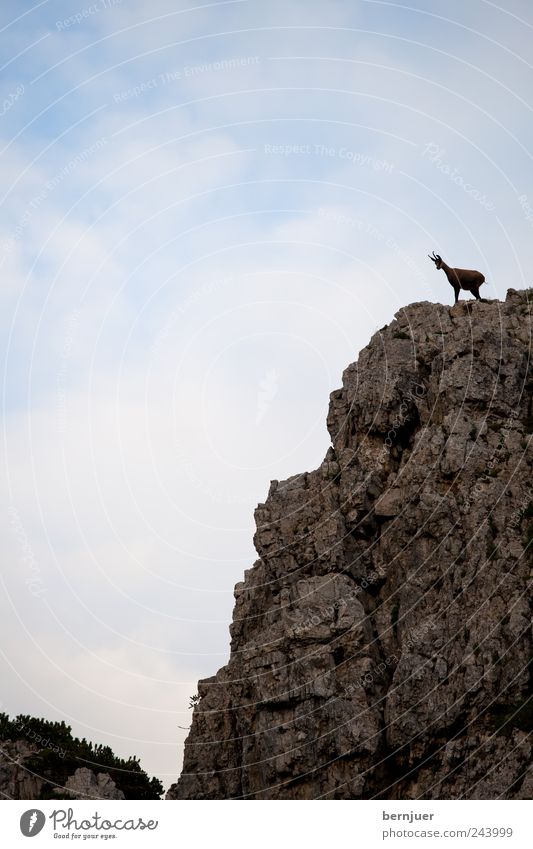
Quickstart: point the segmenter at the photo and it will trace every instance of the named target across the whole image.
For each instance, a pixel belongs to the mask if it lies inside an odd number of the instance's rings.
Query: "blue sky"
[[[0,157],[1,181],[0,228],[3,436],[1,499],[5,558],[1,620],[3,710],[67,719],[77,733],[140,757],[167,784],[177,776],[189,700],[198,679],[214,673],[227,659],[234,584],[253,563],[253,508],[266,497],[269,481],[317,467],[329,445],[325,422],[329,394],[371,335],[407,303],[423,300],[452,303],[452,288],[425,256],[434,249],[453,265],[482,269],[487,278],[486,297],[505,297],[506,288],[530,285],[531,229],[533,225],[531,7],[525,0],[453,2],[224,2],[205,4],[166,2],[4,2],[0,11]]]

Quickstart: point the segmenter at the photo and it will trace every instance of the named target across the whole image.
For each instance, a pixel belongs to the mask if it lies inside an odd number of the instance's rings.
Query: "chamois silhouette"
[[[448,279],[454,290],[455,296],[455,303],[458,302],[460,289],[469,291],[474,295],[477,300],[484,300],[480,297],[479,288],[485,281],[485,277],[481,272],[474,270],[469,270],[449,267],[442,259],[442,258],[433,251],[433,256],[427,255],[435,264],[437,270],[443,269]]]

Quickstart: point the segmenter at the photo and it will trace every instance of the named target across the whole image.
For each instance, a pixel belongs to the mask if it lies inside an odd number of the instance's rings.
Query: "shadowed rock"
[[[186,746],[183,773],[166,798],[302,798],[480,798],[529,798],[532,792],[531,741],[531,546],[533,527],[531,488],[532,375],[530,370],[533,291],[509,291],[505,302],[460,303],[452,308],[423,302],[399,310],[393,323],[376,334],[343,376],[342,388],[332,393],[327,424],[333,443],[319,469],[272,484],[266,502],[257,507],[255,544],[260,558],[236,587],[230,662],[212,678],[202,681]]]

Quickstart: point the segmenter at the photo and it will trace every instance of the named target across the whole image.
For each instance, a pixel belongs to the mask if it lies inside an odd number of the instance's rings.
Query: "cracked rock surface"
[[[32,767],[32,760],[41,750],[39,746],[24,740],[3,741],[0,750],[0,798],[6,799],[29,800],[42,798],[43,787],[50,785],[50,779],[44,777]],[[124,794],[107,773],[94,771],[87,768],[78,768],[67,779],[64,785],[54,782],[52,793],[61,798],[96,799],[125,799]]]
[[[531,492],[531,435],[533,428],[532,291],[509,291],[505,302],[461,302],[453,307],[423,302],[404,307],[344,372],[342,388],[332,392],[327,423],[332,443],[319,469],[272,484],[267,499],[257,507],[255,543],[259,558],[236,587],[230,661],[213,677],[199,682],[199,696],[186,746],[183,773],[166,798],[343,799],[530,798],[533,791],[531,731],[533,713],[531,607],[533,500]]]

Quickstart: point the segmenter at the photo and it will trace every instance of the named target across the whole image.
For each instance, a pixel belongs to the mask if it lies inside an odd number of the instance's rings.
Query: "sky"
[[[265,500],[270,482],[318,467],[330,443],[325,424],[329,393],[341,385],[342,371],[400,307],[419,300],[453,304],[453,289],[426,257],[433,249],[453,266],[479,269],[487,276],[483,296],[503,299],[507,289],[531,285],[532,224],[533,11],[528,0],[414,0],[407,4],[377,0],[233,0],[209,3],[127,0],[3,2],[0,8],[0,320],[2,415],[0,497],[3,561],[0,609],[0,710],[66,720],[76,734],[111,746],[118,755],[134,755],[167,786],[178,777],[197,679],[213,675],[228,659],[234,585],[255,562],[253,508]]]

